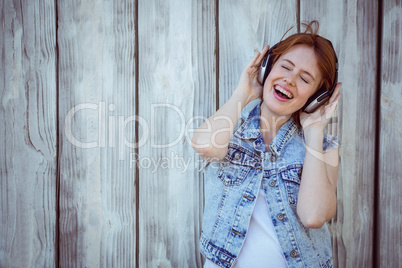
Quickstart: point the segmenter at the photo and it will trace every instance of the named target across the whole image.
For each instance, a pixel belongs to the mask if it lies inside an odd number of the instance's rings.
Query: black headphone
[[[302,110],[307,113],[311,113],[318,109],[321,106],[327,102],[333,93],[338,82],[338,61],[334,48],[333,50],[335,55],[336,64],[335,69],[335,76],[333,84],[329,90],[323,86],[315,93],[311,96],[303,107]],[[277,43],[267,51],[265,58],[262,61],[258,76],[258,81],[263,85],[265,81],[271,70],[274,58],[271,55],[272,50],[276,48],[279,43]],[[332,43],[326,39],[330,43],[333,48]]]

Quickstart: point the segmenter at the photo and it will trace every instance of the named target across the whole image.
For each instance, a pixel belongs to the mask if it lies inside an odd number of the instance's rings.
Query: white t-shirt
[[[262,188],[260,188],[257,198],[254,210],[252,214],[248,231],[246,235],[245,242],[235,263],[234,268],[247,268],[251,267],[256,268],[265,268],[269,267],[280,268],[286,268],[287,266],[285,258],[283,254],[269,214],[268,205],[265,198],[265,194]],[[207,259],[203,268],[220,268],[211,261]]]

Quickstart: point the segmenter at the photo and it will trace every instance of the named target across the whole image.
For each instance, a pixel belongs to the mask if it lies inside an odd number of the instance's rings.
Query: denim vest
[[[208,163],[204,170],[205,188],[205,205],[202,230],[200,240],[200,248],[203,255],[219,266],[226,268],[232,267],[240,251],[246,236],[259,189],[263,187],[266,197],[270,215],[284,255],[289,267],[333,267],[331,242],[327,224],[318,229],[309,229],[304,227],[297,215],[296,211],[301,175],[306,152],[303,133],[291,118],[280,128],[270,146],[271,152],[265,152],[265,147],[260,130],[260,100],[254,100],[243,109],[230,141],[227,154],[224,159],[219,162]],[[327,151],[338,146],[337,138],[329,135],[324,135],[323,150]],[[269,259],[269,251],[265,257]]]

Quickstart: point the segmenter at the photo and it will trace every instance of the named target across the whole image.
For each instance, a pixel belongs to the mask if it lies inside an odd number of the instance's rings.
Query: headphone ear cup
[[[261,84],[264,84],[266,79],[268,76],[272,68],[273,57],[271,55],[267,55],[269,56],[266,58],[267,63],[266,64],[265,73],[264,71],[263,83]]]
[[[311,96],[303,107],[302,110],[307,113],[311,113],[318,109],[321,106],[328,100],[332,93],[330,92],[332,91],[327,91],[325,87],[321,87],[320,89]]]
[[[262,85],[263,85],[267,76],[269,72],[267,69],[267,61],[269,57],[269,55],[263,59],[258,73],[258,82]]]
[[[271,54],[272,50],[276,48],[278,44],[276,44],[268,50],[261,64],[258,76],[258,80],[260,83],[260,84],[264,85],[265,81],[269,74],[271,70],[274,58]]]
[[[330,89],[328,90],[323,86],[314,94],[311,96],[303,107],[302,110],[307,113],[311,113],[318,109],[319,107],[323,105],[329,100],[333,93],[335,89],[338,82],[338,62],[336,57],[336,65],[334,82]]]

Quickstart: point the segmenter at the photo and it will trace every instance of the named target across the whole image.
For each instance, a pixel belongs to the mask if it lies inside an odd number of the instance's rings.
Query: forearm
[[[336,184],[338,168],[338,150],[334,149],[327,153],[323,153],[323,131],[312,130],[305,132],[306,142],[306,152],[298,198],[297,211],[299,217],[305,226],[311,228],[319,228],[327,221],[333,217],[336,211]]]
[[[192,139],[192,147],[204,158],[212,161],[222,159],[226,154],[228,149],[228,145],[235,126],[239,118],[242,108],[255,98],[238,87],[227,102],[201,125],[196,130]]]
[[[229,100],[212,116],[205,121],[195,132],[192,139],[192,146],[203,158],[209,161],[219,160],[224,158],[227,152],[230,139],[237,122],[241,113],[242,108],[248,104],[251,101],[258,98],[262,95],[262,86],[257,80],[258,70],[264,55],[268,51],[269,47],[268,45],[263,49],[262,53],[258,52],[243,70],[240,76],[238,84],[236,89]]]

